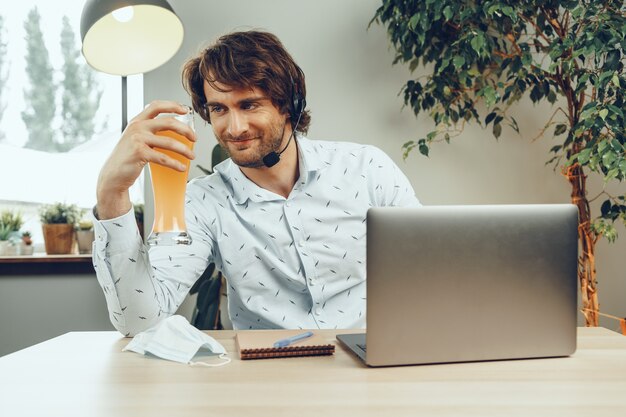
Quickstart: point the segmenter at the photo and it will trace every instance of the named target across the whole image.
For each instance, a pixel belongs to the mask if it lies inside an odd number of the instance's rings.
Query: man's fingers
[[[147,153],[147,162],[155,163],[181,172],[186,170],[187,166],[179,161],[162,152],[152,149],[148,149],[146,153]]]
[[[194,143],[196,139],[195,133],[191,127],[180,121],[172,117],[159,117],[145,122],[147,128],[155,134],[161,131],[167,131],[165,130],[173,131],[185,137]]]
[[[173,101],[157,100],[153,101],[144,108],[144,110],[131,120],[131,123],[139,120],[143,120],[152,119],[161,113],[170,113],[185,114],[189,111],[189,107]]]
[[[156,134],[147,136],[145,142],[150,148],[155,148],[155,147],[168,150],[179,153],[188,159],[195,159],[195,154],[189,147],[182,143],[176,140],[166,136],[161,136]]]

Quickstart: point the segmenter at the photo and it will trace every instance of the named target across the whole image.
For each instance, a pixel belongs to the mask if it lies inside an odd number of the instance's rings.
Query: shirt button
[[[316,308],[315,311],[315,315],[320,316],[322,311],[321,310],[320,308]]]
[[[313,279],[309,279],[309,282],[310,286],[314,286],[316,282],[317,281]]]
[[[298,243],[299,246],[302,247],[303,247],[305,243],[304,240],[300,240]]]

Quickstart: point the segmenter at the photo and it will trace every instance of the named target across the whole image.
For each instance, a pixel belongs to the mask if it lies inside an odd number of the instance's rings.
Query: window
[[[21,229],[31,231],[36,251],[42,251],[43,240],[38,213],[39,206],[58,201],[77,204],[81,208],[90,209],[95,203],[95,187],[100,168],[119,139],[121,127],[121,77],[101,73],[89,68],[80,52],[80,17],[85,1],[66,0],[54,1],[22,0],[0,11],[0,179],[0,211],[8,209],[21,212],[25,222]],[[131,117],[143,108],[143,76],[128,76],[128,112]],[[135,202],[143,202],[143,177],[131,188],[131,199]]]

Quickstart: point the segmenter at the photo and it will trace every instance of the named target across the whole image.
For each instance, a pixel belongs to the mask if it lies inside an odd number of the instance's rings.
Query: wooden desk
[[[146,357],[121,350],[130,339],[124,339],[116,332],[73,332],[0,358],[0,416],[169,416],[349,416],[446,416],[451,415],[474,416],[626,416],[626,337],[602,328],[580,328],[578,351],[569,358],[384,368],[368,368],[339,344],[335,356],[241,361],[236,357],[233,331],[211,332],[232,354],[233,363],[217,368],[195,367]],[[328,338],[334,340],[335,331],[324,331]]]

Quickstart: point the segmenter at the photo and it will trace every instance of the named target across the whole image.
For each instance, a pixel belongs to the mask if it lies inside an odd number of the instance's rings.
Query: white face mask
[[[214,339],[191,325],[185,318],[179,315],[175,315],[165,319],[143,332],[136,334],[132,340],[121,350],[125,351],[130,350],[144,355],[148,353],[172,361],[194,365],[215,366],[222,366],[230,362],[230,358],[224,358],[226,352],[223,346]],[[216,364],[211,364],[203,362],[192,362],[191,359],[202,349],[205,353],[219,356],[224,362]]]

